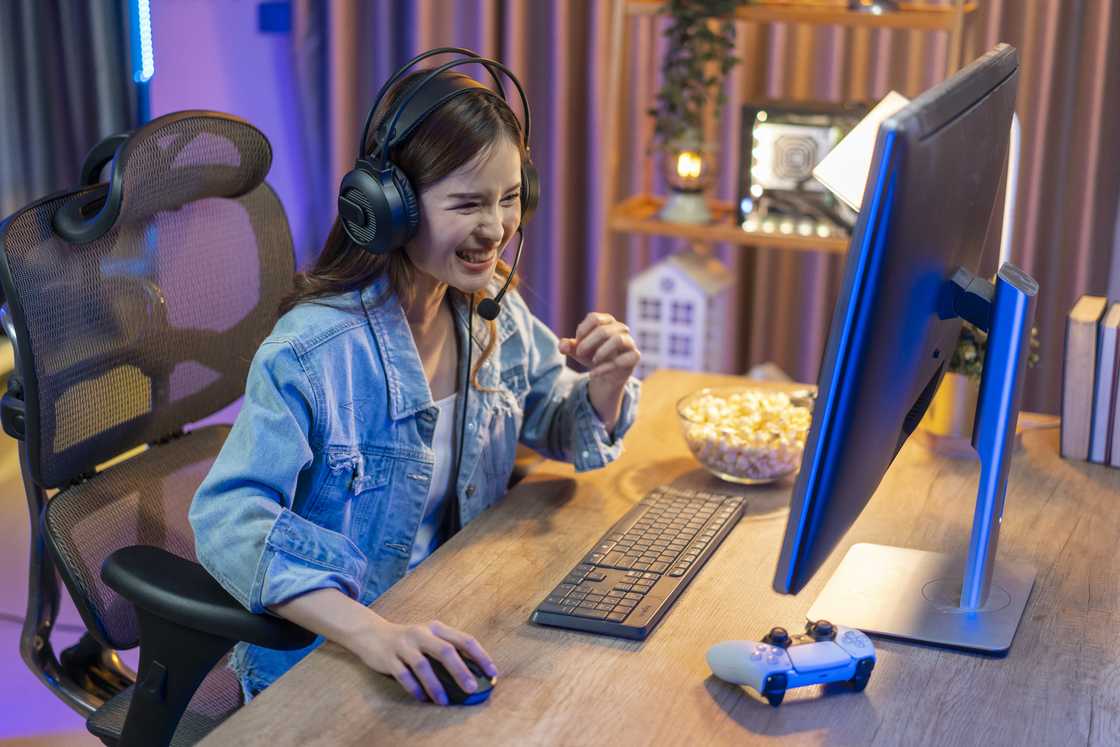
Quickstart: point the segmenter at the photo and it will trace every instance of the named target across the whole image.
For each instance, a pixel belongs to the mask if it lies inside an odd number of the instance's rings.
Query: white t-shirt
[[[421,522],[412,549],[408,569],[410,571],[437,549],[443,538],[440,534],[444,524],[444,515],[449,503],[448,499],[453,489],[453,473],[456,454],[455,443],[457,436],[455,429],[458,393],[435,402],[438,412],[432,446],[435,453],[435,463]]]

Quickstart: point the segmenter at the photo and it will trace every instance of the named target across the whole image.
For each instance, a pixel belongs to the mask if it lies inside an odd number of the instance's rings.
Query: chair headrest
[[[72,244],[83,244],[99,239],[118,225],[141,222],[159,211],[173,210],[187,203],[204,198],[234,198],[249,192],[262,183],[269,170],[272,156],[270,144],[261,131],[240,118],[220,112],[189,110],[169,114],[155,119],[127,136],[113,135],[91,150],[83,170],[83,179],[93,179],[112,153],[109,180],[61,206],[54,216],[53,228],[60,237]]]

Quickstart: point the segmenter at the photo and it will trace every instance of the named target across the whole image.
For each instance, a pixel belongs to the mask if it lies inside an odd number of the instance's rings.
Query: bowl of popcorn
[[[798,472],[811,421],[814,393],[808,390],[784,391],[759,387],[738,386],[701,389],[681,399],[677,407],[684,437],[693,454],[708,470],[721,479],[740,484],[761,484],[775,481]]]

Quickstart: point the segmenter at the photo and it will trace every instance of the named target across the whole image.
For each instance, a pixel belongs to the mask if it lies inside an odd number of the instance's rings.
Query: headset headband
[[[430,50],[412,59],[399,70],[382,86],[367,116],[359,143],[359,160],[365,156],[365,144],[373,117],[388,89],[411,68],[424,59],[437,54],[449,53],[460,54],[463,58],[443,64],[431,71],[408,91],[394,109],[386,127],[383,141],[379,141],[378,146],[382,169],[386,164],[390,148],[404,138],[433,111],[454,96],[475,89],[459,86],[457,90],[437,96],[435,101],[417,116],[408,121],[402,132],[397,133],[396,128],[403,111],[414,98],[440,74],[455,67],[470,64],[479,64],[486,68],[495,82],[497,93],[478,83],[479,87],[505,99],[504,92],[498,73],[500,72],[513,83],[521,100],[524,123],[524,147],[529,151],[531,123],[527,97],[518,79],[508,67],[494,60],[482,57],[473,52],[461,48],[445,47]]]

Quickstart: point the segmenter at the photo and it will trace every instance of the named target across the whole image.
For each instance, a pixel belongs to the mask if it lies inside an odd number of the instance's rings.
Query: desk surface
[[[735,487],[713,479],[691,458],[680,434],[673,405],[679,397],[701,386],[737,382],[731,377],[660,371],[645,382],[639,417],[620,460],[602,470],[577,476],[569,465],[547,462],[372,605],[379,614],[396,621],[440,620],[474,634],[494,657],[502,675],[488,703],[477,707],[443,708],[415,702],[392,680],[369,671],[343,648],[326,643],[213,733],[205,744],[615,744],[763,744],[1120,745],[1120,471],[1058,458],[1056,429],[1027,432],[1013,462],[999,553],[1037,566],[1037,581],[1008,657],[996,659],[877,638],[878,663],[865,693],[822,694],[820,686],[791,690],[781,708],[773,709],[754,693],[711,677],[704,656],[711,644],[728,639],[757,639],[774,625],[796,628],[851,543],[860,541],[953,552],[967,545],[978,471],[974,462],[939,458],[916,443],[907,444],[855,526],[806,589],[797,596],[778,595],[770,588],[793,483],[761,488]],[[749,498],[746,515],[645,642],[626,641],[535,626],[527,622],[531,611],[613,522],[650,489],[663,483],[737,491]]]

